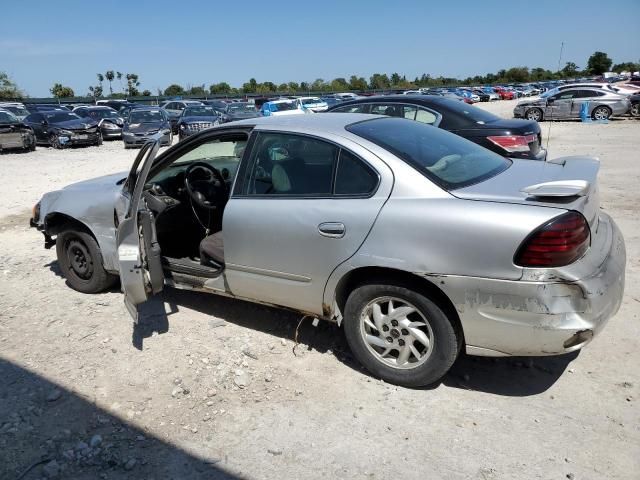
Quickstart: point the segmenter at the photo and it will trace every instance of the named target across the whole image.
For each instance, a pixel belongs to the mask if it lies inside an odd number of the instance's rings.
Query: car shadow
[[[163,440],[123,419],[97,406],[95,400],[69,390],[41,376],[5,359],[0,358],[0,478],[30,480],[41,478],[108,479],[168,478],[195,479],[241,479],[222,466],[226,459],[216,458],[200,458],[167,441]]]
[[[323,353],[330,351],[340,362],[365,375],[372,376],[353,358],[340,327],[328,322],[319,322],[315,328],[312,324],[312,319],[295,312],[205,293],[167,288],[159,296],[156,306],[150,307],[149,316],[141,315],[139,324],[133,329],[144,328],[147,334],[157,328],[163,328],[164,322],[168,323],[164,303],[168,303],[171,314],[181,307],[188,308],[230,323],[271,335],[275,338],[285,338],[298,343],[293,354],[303,349]],[[572,361],[578,356],[578,352],[568,354],[544,357],[510,357],[496,358],[474,357],[461,353],[448,374],[440,381],[422,389],[429,390],[442,385],[453,388],[472,390],[504,396],[526,396],[539,394],[549,389],[560,377]]]
[[[54,260],[49,263],[43,266],[46,267],[53,273],[58,277],[64,279],[66,287],[73,288],[69,284],[62,272],[59,262],[56,260]],[[107,293],[115,293],[121,291],[119,279],[113,286],[106,290],[101,292],[94,295],[99,295]]]

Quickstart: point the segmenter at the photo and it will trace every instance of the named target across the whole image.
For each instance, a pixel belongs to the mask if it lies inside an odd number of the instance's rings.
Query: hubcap
[[[538,121],[540,117],[540,113],[536,110],[533,110],[528,113],[528,117],[531,121],[532,120]]]
[[[395,297],[380,297],[369,302],[363,310],[360,319],[360,328],[361,334],[369,350],[377,360],[390,367],[401,369],[409,369],[416,368],[427,360],[432,352],[434,339],[431,327],[424,315],[415,307],[405,300]]]
[[[67,250],[67,255],[69,262],[69,268],[75,275],[84,280],[89,280],[93,273],[93,264],[89,253],[85,245],[81,242],[77,240],[72,240],[68,243]]]

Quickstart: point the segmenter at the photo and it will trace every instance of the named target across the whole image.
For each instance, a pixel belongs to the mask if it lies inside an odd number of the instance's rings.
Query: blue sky
[[[328,80],[353,74],[368,78],[374,72],[406,74],[411,79],[423,73],[456,77],[487,73],[514,66],[557,68],[561,41],[565,42],[563,59],[584,68],[588,56],[596,50],[607,52],[614,62],[640,61],[640,0],[603,1],[597,0],[463,1],[390,0],[346,1],[329,0],[314,2],[280,0],[276,2],[254,1],[115,1],[11,1],[4,3],[0,34],[0,71],[6,71],[30,96],[49,96],[49,87],[59,81],[83,95],[96,81],[96,73],[110,69],[139,74],[143,89],[155,91],[170,84],[197,85],[225,81],[236,87],[254,76],[259,82],[312,81],[317,78]]]

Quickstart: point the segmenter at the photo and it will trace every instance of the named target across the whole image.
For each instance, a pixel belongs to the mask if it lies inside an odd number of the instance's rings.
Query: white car
[[[29,115],[29,111],[25,107],[23,103],[17,102],[0,102],[0,108],[13,114],[17,119],[21,121]]]
[[[308,113],[300,107],[296,99],[282,99],[265,102],[261,108],[261,112],[263,116],[277,116],[292,115],[303,114]]]
[[[355,94],[350,92],[346,92],[344,93],[338,93],[334,94],[335,98],[345,101],[348,100],[353,100],[358,98],[358,95]]]
[[[296,101],[300,109],[307,109],[317,113],[318,112],[323,112],[328,110],[328,104],[324,101],[317,97],[300,97],[296,99]]]

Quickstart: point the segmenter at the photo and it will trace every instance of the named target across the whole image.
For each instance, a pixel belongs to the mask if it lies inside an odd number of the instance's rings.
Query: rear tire
[[[347,299],[344,318],[345,336],[356,359],[373,375],[387,382],[408,387],[418,387],[434,383],[447,373],[456,359],[462,344],[462,339],[447,316],[432,300],[417,292],[399,285],[379,284],[372,283],[362,285],[354,289]]]
[[[114,285],[118,281],[118,276],[108,273],[103,266],[103,259],[98,244],[90,234],[81,231],[67,230],[57,235],[56,242],[56,253],[61,270],[70,287],[83,293],[96,293],[104,291]]]
[[[608,120],[612,113],[611,109],[605,106],[597,106],[592,112],[592,119],[595,120]]]
[[[525,112],[525,118],[528,120],[534,120],[540,123],[543,119],[543,113],[541,109],[537,108],[531,108]]]
[[[629,112],[633,117],[640,117],[640,102],[633,104]]]

